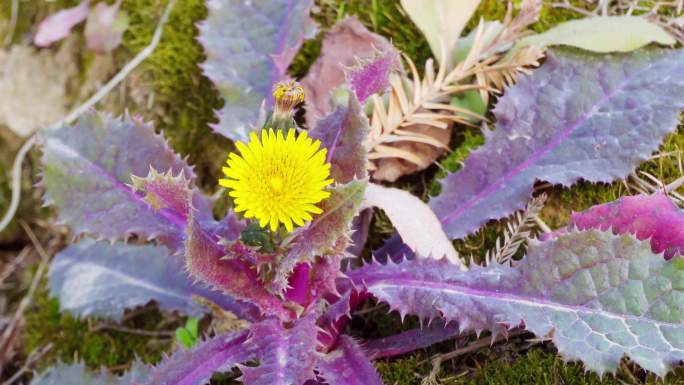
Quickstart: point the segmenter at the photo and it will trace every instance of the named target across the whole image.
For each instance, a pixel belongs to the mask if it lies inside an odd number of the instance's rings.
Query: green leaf
[[[196,342],[196,338],[193,337],[187,329],[183,328],[179,328],[177,329],[176,330],[176,340],[183,346],[189,349],[193,347]]]
[[[199,319],[195,317],[190,317],[186,322],[185,329],[189,331],[190,335],[196,339],[198,337]]]
[[[481,116],[485,115],[487,111],[487,106],[482,99],[478,91],[474,90],[471,90],[460,93],[453,97],[450,104],[453,106],[468,110],[473,112]],[[479,119],[472,116],[467,119],[475,124]]]
[[[521,47],[535,45],[566,45],[580,48],[591,51],[604,53],[609,52],[626,52],[635,50],[651,43],[657,43],[665,45],[672,45],[676,43],[674,38],[658,25],[654,24],[643,18],[631,16],[613,16],[611,17],[595,17],[569,21],[561,24],[541,34],[529,36],[520,40],[516,46]]]
[[[451,53],[455,46],[456,42],[459,38],[464,27],[475,11],[481,0],[401,0],[401,5],[414,23],[418,26],[425,36],[436,59],[440,62],[445,58],[451,57]],[[443,52],[442,47],[446,48],[446,52]]]

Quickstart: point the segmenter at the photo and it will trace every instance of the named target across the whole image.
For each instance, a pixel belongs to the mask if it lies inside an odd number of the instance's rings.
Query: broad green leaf
[[[459,39],[462,31],[479,4],[481,0],[401,0],[401,5],[414,23],[418,26],[425,36],[429,44],[434,55],[438,61],[442,62],[444,58],[449,58],[457,40]],[[443,51],[442,46],[447,51]]]
[[[548,46],[559,45],[568,45],[591,51],[604,53],[609,52],[626,52],[635,50],[651,43],[657,43],[665,45],[674,45],[677,41],[661,27],[641,17],[629,16],[612,16],[610,17],[596,17],[567,21],[541,34],[525,37],[518,42],[517,46],[542,45]]]

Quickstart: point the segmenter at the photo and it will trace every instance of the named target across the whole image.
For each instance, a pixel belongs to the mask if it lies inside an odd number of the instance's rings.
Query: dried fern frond
[[[529,46],[517,50],[511,54],[505,56],[495,64],[485,68],[477,74],[477,80],[479,84],[496,93],[500,93],[506,86],[510,86],[516,82],[519,74],[523,73],[527,74],[531,73],[531,68],[539,66],[539,62],[544,56],[545,50],[543,47]],[[486,96],[482,98],[487,102],[489,98]]]
[[[445,144],[428,135],[404,129],[418,124],[443,129],[447,129],[453,122],[472,126],[471,119],[485,119],[472,111],[449,104],[451,97],[459,92],[482,89],[488,86],[480,84],[459,84],[481,72],[484,66],[475,59],[480,55],[478,49],[484,46],[484,24],[480,24],[473,47],[467,58],[448,73],[445,64],[441,64],[435,72],[435,62],[430,58],[425,64],[425,75],[421,78],[413,61],[404,54],[404,60],[411,73],[411,79],[397,72],[390,75],[390,90],[386,101],[378,95],[373,96],[374,105],[371,120],[371,130],[368,143],[371,170],[376,169],[373,160],[385,158],[399,158],[423,167],[422,160],[413,153],[387,145],[398,142],[407,142],[422,143],[445,148]],[[446,59],[440,62],[446,64]]]
[[[507,222],[506,227],[504,231],[503,238],[499,237],[496,241],[495,248],[488,251],[485,257],[485,263],[489,264],[492,260],[502,264],[510,264],[512,258],[523,243],[528,239],[535,224],[535,220],[541,212],[547,198],[546,194],[542,194],[530,200],[524,210],[516,213],[512,219]]]
[[[472,37],[472,43],[466,57],[451,69],[447,67],[449,61],[442,57],[437,68],[433,59],[426,61],[424,76],[421,78],[413,61],[404,54],[403,58],[411,76],[394,72],[390,76],[390,92],[383,98],[377,95],[373,96],[373,111],[371,117],[371,130],[367,144],[369,153],[369,168],[372,172],[378,169],[378,161],[389,158],[399,159],[413,165],[418,169],[426,168],[437,156],[414,153],[411,148],[421,148],[401,145],[407,143],[427,145],[437,150],[448,149],[446,143],[433,135],[428,135],[424,128],[449,129],[454,123],[471,126],[485,118],[467,109],[451,104],[451,99],[457,94],[478,89],[484,102],[488,102],[489,93],[498,92],[515,81],[519,73],[529,71],[528,67],[538,65],[543,53],[542,48],[528,47],[506,56],[496,54],[523,34],[526,27],[538,18],[541,7],[541,0],[524,0],[521,12],[514,18],[510,4],[503,24],[486,23],[481,20]]]

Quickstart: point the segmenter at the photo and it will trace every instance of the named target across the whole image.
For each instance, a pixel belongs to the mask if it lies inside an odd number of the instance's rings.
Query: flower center
[[[282,190],[283,186],[283,182],[282,178],[278,177],[272,177],[270,180],[270,184],[273,190],[277,192],[279,192]]]

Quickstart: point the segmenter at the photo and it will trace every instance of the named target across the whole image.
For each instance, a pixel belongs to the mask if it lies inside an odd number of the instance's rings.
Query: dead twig
[[[141,329],[137,329],[121,326],[110,324],[103,324],[96,325],[92,330],[94,332],[105,330],[109,330],[150,337],[162,338],[166,339],[169,338],[173,338],[175,335],[175,331],[153,331]]]
[[[5,360],[6,356],[11,349],[12,343],[18,330],[18,326],[26,310],[32,301],[41,279],[47,267],[50,257],[42,246],[33,232],[24,222],[19,222],[24,229],[32,242],[34,247],[41,257],[41,261],[37,269],[27,293],[21,301],[14,314],[8,324],[5,328],[0,339],[0,374],[4,368]]]
[[[506,336],[501,334],[500,334],[495,337],[490,336],[481,338],[471,343],[466,346],[447,353],[436,354],[431,357],[431,360],[433,367],[428,377],[424,378],[421,385],[434,385],[438,384],[437,376],[438,376],[441,369],[441,364],[446,361],[451,360],[460,356],[477,351],[488,346],[491,346],[504,340],[524,334],[526,330],[517,330]]]
[[[52,349],[53,345],[52,343],[49,343],[37,350],[33,350],[29,355],[25,363],[20,370],[19,370],[7,380],[0,385],[11,385],[15,383],[22,375],[31,369],[34,364],[38,361],[47,353]]]
[[[20,4],[19,0],[12,0],[12,6],[11,11],[10,22],[8,30],[4,40],[4,45],[9,46],[13,40],[16,29]]]
[[[0,286],[2,286],[7,278],[14,272],[21,263],[23,263],[27,256],[31,254],[31,248],[26,245],[21,251],[3,271],[0,275]]]

